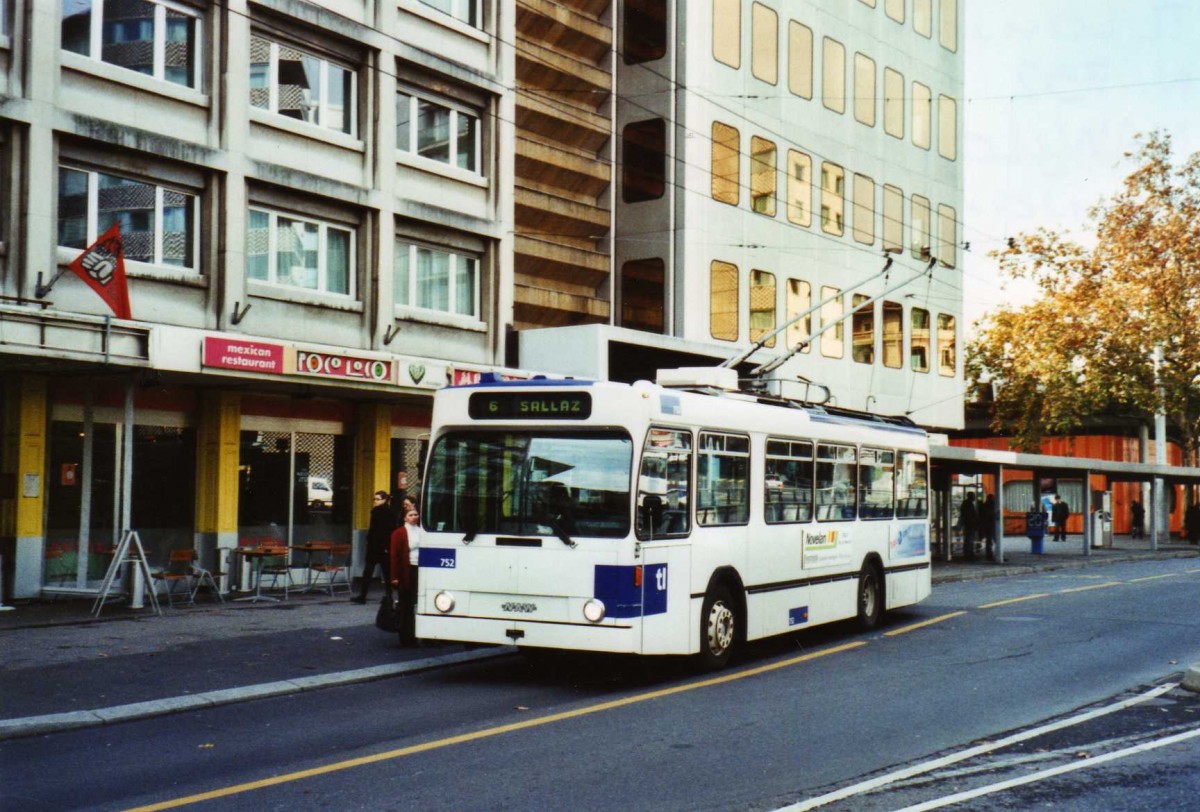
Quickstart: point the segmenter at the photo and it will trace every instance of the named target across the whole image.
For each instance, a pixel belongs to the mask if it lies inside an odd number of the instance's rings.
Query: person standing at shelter
[[[1142,539],[1144,536],[1144,527],[1145,511],[1144,507],[1139,500],[1134,499],[1131,505],[1131,538],[1136,539]]]
[[[968,491],[964,500],[959,509],[959,519],[957,527],[962,531],[964,555],[965,560],[973,562],[976,558],[976,542],[978,537],[979,523],[979,509],[977,504],[975,491]]]
[[[1057,494],[1055,494],[1051,512],[1051,519],[1054,526],[1053,541],[1066,541],[1066,524],[1070,515],[1070,509],[1068,504]]]
[[[984,543],[988,561],[995,561],[995,529],[996,513],[995,498],[994,494],[988,494],[983,502],[979,507],[979,531],[981,539]]]
[[[1184,522],[1186,537],[1189,543],[1194,544],[1200,543],[1200,504],[1194,503],[1185,509]]]
[[[389,505],[389,495],[384,491],[375,491],[367,536],[366,560],[358,594],[350,601],[361,604],[366,603],[366,597],[377,566],[381,567],[381,576],[386,594],[391,595],[391,584],[389,558],[390,537],[396,526],[396,518]]]

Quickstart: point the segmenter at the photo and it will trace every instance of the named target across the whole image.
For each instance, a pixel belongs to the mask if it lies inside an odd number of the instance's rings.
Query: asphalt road
[[[993,743],[1049,720],[1068,718],[1146,693],[1200,659],[1200,568],[1195,560],[1165,560],[940,586],[922,606],[891,616],[884,628],[866,635],[841,625],[754,645],[729,670],[714,677],[696,677],[685,662],[566,658],[533,663],[515,657],[399,678],[107,727],[5,742],[0,748],[0,807],[6,810],[168,808],[228,809],[583,810],[769,810],[800,807],[821,796],[850,792],[824,809],[894,809],[997,783],[999,774],[1037,774],[1052,764],[1087,760],[1071,754],[1078,745],[1118,754],[1135,740],[1102,728],[1142,714],[1141,742],[1196,729],[1194,696],[1170,692],[1144,702],[1178,704],[1173,712],[1144,713],[1141,701],[1088,726],[1070,725],[1070,739],[1029,740],[1009,748],[982,747],[996,762],[964,760],[949,770],[886,782],[884,794],[856,792],[863,782]],[[1186,738],[1173,745],[1102,761],[953,808],[1028,808],[1033,792],[1073,798],[1068,789],[1104,791],[1099,808],[1126,808],[1119,799],[1145,790],[1144,765],[1182,766],[1200,738]],[[1196,787],[1182,768],[1157,791],[1165,798]],[[1060,754],[1060,759],[1020,762],[1021,747]]]

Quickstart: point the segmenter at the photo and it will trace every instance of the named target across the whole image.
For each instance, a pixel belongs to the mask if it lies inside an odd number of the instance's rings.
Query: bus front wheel
[[[863,566],[858,579],[857,621],[860,627],[866,630],[874,629],[878,625],[882,612],[883,594],[879,569],[873,565],[868,563]]]
[[[702,607],[701,625],[700,664],[705,671],[719,670],[727,664],[732,654],[736,640],[737,620],[735,606],[727,588],[723,586],[715,586],[706,596]]]

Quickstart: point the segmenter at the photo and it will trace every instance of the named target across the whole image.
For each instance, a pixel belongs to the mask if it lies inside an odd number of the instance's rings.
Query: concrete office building
[[[193,546],[207,564],[243,539],[361,541],[374,488],[418,488],[420,437],[428,429],[431,391],[502,363],[512,305],[514,10],[511,4],[457,0],[371,4],[340,0],[201,3],[148,0],[19,0],[7,6],[0,36],[0,363],[3,443],[0,447],[0,545],[8,599],[96,589],[125,515],[157,566],[171,549]],[[133,319],[113,319],[103,300],[71,271],[45,286],[114,222],[121,228]],[[328,485],[315,496],[309,479]]]

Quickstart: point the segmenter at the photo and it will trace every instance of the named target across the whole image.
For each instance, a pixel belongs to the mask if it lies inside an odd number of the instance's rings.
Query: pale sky
[[[1001,288],[989,251],[1001,246],[1008,236],[1043,225],[1070,232],[1084,242],[1088,208],[1116,192],[1134,165],[1122,156],[1135,147],[1134,134],[1160,128],[1172,134],[1177,158],[1200,150],[1200,0],[959,0],[965,8],[965,123],[964,168],[965,198],[961,239],[971,242],[970,253],[964,253],[964,328],[969,337],[975,320],[999,301],[1021,301],[1030,295],[1028,288]]]

